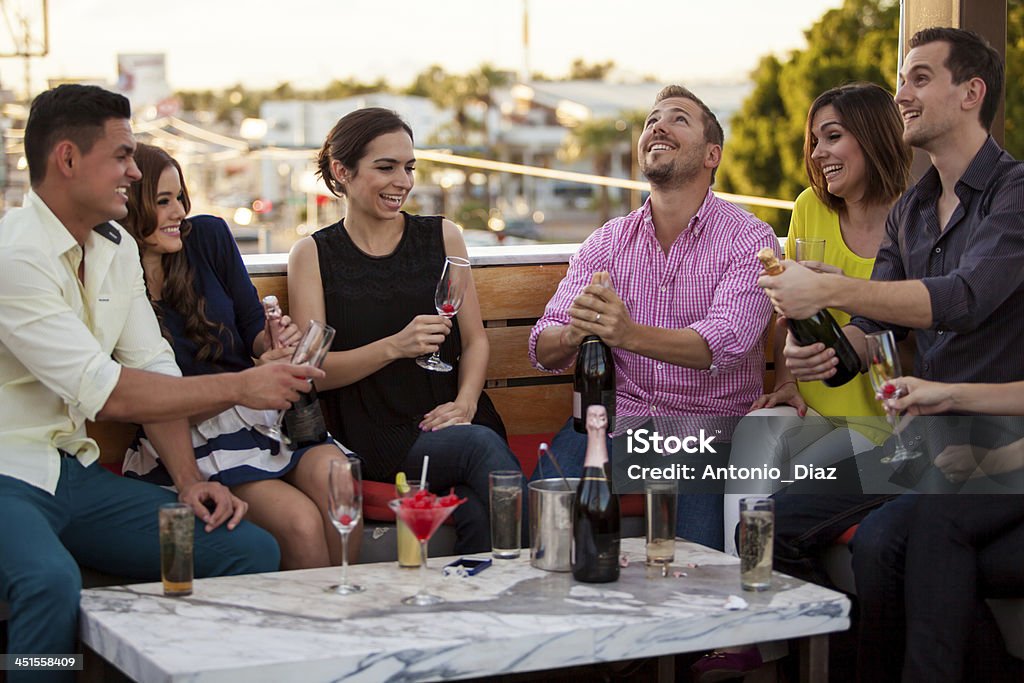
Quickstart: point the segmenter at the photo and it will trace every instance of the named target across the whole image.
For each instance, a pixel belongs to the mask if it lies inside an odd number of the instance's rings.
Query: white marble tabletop
[[[85,590],[82,594],[81,636],[88,646],[136,680],[155,683],[167,681],[411,681],[465,678],[653,656],[834,632],[848,628],[849,601],[838,593],[776,573],[772,591],[753,593],[740,591],[737,559],[687,542],[677,542],[676,563],[669,577],[648,575],[643,563],[643,539],[623,539],[623,551],[632,561],[615,584],[580,584],[569,575],[530,568],[526,549],[519,560],[495,561],[492,567],[471,578],[442,577],[440,569],[448,559],[431,559],[428,589],[447,598],[446,604],[414,609],[398,602],[418,588],[419,571],[399,569],[394,562],[350,566],[350,579],[367,587],[365,593],[343,597],[323,592],[339,578],[338,568],[197,580],[190,598],[164,598],[160,583]],[[739,610],[726,608],[731,596],[742,598]]]

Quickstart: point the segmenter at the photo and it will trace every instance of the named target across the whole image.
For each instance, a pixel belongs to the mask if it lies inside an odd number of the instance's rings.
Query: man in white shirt
[[[135,162],[128,100],[93,86],[65,85],[41,94],[33,103],[24,137],[32,188],[22,208],[11,211],[0,224],[0,474],[0,516],[6,528],[0,536],[0,599],[9,602],[8,651],[13,654],[74,653],[81,579],[76,561],[104,572],[144,579],[159,578],[157,507],[177,497],[160,487],[113,475],[98,465],[99,446],[85,434],[86,419],[141,422],[159,449],[179,492],[177,499],[191,506],[197,515],[195,565],[198,576],[277,570],[279,551],[271,535],[242,520],[247,505],[218,483],[204,481],[196,467],[186,416],[240,404],[255,408],[283,409],[309,386],[305,378],[323,374],[307,368],[271,364],[238,373],[182,378],[147,297],[136,242],[114,221],[127,215],[127,188],[141,177]],[[8,672],[8,681],[20,681],[20,672]]]

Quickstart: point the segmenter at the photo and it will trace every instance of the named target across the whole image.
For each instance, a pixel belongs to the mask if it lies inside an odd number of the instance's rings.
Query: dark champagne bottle
[[[846,336],[837,322],[827,309],[823,309],[809,318],[801,320],[787,319],[788,326],[797,342],[803,346],[819,342],[834,350],[838,363],[835,374],[823,381],[827,386],[836,387],[846,384],[860,373],[860,360]],[[766,247],[758,252],[757,256],[769,275],[779,275],[784,269],[773,250]]]
[[[591,405],[602,405],[606,411],[610,431],[614,431],[616,389],[614,360],[610,349],[597,335],[588,335],[581,343],[578,353],[574,373],[573,418],[574,429],[579,433],[587,433],[585,418],[587,407]]]
[[[282,345],[279,338],[280,331],[280,321],[283,315],[278,298],[274,295],[268,295],[262,299],[262,303],[265,313],[265,328],[267,332],[270,348],[275,349],[281,348]]]
[[[328,438],[328,434],[315,386],[311,383],[309,392],[301,394],[284,415],[284,431],[291,441],[290,446],[293,450],[322,443]]]
[[[607,414],[602,405],[589,406],[586,415],[588,434],[588,442],[582,476],[579,483],[573,509],[573,540],[571,566],[574,578],[578,581],[592,583],[615,582],[619,577],[620,538],[620,514],[618,497],[612,493],[608,478],[608,456],[606,440]]]

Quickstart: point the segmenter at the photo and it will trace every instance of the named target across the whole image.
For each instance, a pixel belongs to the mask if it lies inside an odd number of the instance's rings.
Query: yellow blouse
[[[875,393],[866,374],[861,374],[843,386],[832,388],[819,381],[798,383],[800,392],[807,404],[838,426],[849,426],[877,444],[882,443],[890,433],[880,402],[875,399]],[[795,253],[795,240],[799,237],[821,238],[825,240],[825,262],[842,269],[846,276],[870,279],[875,259],[862,257],[852,251],[843,241],[838,214],[830,210],[817,197],[809,187],[796,199],[786,244],[787,259]],[[841,326],[849,323],[850,315],[843,311],[829,308],[830,312]]]

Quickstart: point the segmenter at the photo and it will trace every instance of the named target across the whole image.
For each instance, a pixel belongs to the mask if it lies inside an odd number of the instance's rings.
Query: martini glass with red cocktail
[[[402,604],[422,606],[432,605],[444,602],[443,597],[426,593],[427,544],[435,532],[455,509],[467,499],[459,499],[454,493],[441,497],[422,489],[413,496],[390,501],[389,506],[396,515],[399,521],[408,527],[420,544],[421,557],[420,570],[420,586],[417,593],[402,600]]]
[[[438,314],[449,319],[455,317],[461,306],[471,281],[471,272],[470,263],[466,258],[450,256],[446,258],[442,273],[435,291],[435,306]],[[454,368],[439,357],[439,351],[435,350],[432,354],[417,357],[416,362],[422,368],[437,372],[449,372]]]

